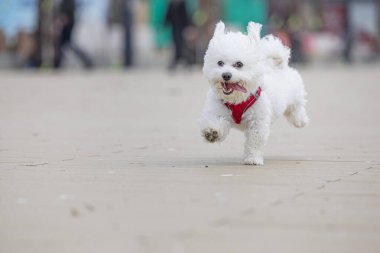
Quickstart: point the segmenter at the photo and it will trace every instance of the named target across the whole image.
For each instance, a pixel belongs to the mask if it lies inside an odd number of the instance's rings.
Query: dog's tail
[[[279,38],[276,37],[272,35],[268,35],[264,37],[263,37],[260,44],[262,52],[267,60],[269,60],[271,65],[276,68],[283,68],[287,66],[289,61],[290,55],[290,49],[284,45],[282,43]]]

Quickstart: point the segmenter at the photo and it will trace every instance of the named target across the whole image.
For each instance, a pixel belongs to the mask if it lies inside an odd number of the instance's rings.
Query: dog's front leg
[[[267,117],[251,121],[247,128],[245,133],[246,137],[245,147],[244,160],[244,164],[251,165],[264,165],[263,152],[263,148],[269,136],[270,132],[270,118],[268,117]]]
[[[201,132],[202,136],[209,142],[212,143],[216,142],[220,142],[224,140],[228,134],[231,126],[230,122],[229,122],[221,116],[212,115],[208,114],[209,115],[203,115],[201,119],[200,118]]]

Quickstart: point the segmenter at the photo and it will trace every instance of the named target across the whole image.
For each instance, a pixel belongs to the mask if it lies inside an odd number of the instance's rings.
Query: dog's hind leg
[[[289,105],[284,114],[288,121],[296,127],[299,128],[303,127],[307,125],[309,121],[309,119],[306,112],[304,104],[306,104],[303,102],[296,102],[295,104]]]

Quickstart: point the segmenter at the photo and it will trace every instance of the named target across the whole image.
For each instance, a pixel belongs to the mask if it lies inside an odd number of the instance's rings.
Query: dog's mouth
[[[240,84],[239,82],[233,83],[225,82],[221,82],[222,89],[224,94],[226,95],[230,95],[234,90],[246,93],[247,91],[247,89],[241,85]]]

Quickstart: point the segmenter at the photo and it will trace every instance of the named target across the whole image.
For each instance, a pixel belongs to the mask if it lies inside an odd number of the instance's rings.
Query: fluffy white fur
[[[304,127],[309,121],[305,110],[306,94],[302,79],[296,70],[288,66],[288,61],[290,57],[290,50],[282,44],[280,40],[271,35],[260,38],[261,24],[250,22],[247,28],[247,35],[240,32],[226,32],[224,22],[218,22],[213,37],[210,42],[204,58],[203,72],[211,86],[208,92],[200,121],[202,136],[209,142],[222,142],[228,134],[231,127],[244,131],[246,137],[244,157],[244,163],[251,165],[263,165],[263,148],[269,136],[271,124],[280,116],[284,115],[290,123],[297,127]],[[246,100],[260,85],[262,90],[259,100],[243,114],[242,122],[238,125],[232,120],[231,112],[223,103],[228,102],[237,104]],[[237,82],[247,89],[246,93],[236,90],[227,96],[223,91],[222,85],[223,81],[222,74],[227,72],[232,74],[230,82]],[[238,61],[244,64],[241,68],[235,67]],[[224,62],[223,66],[218,65],[219,60]]]

